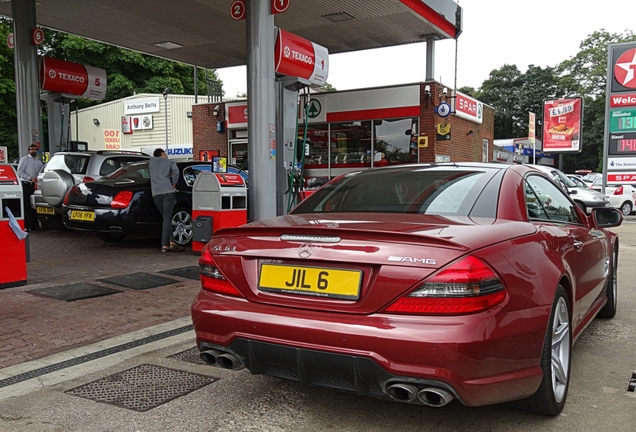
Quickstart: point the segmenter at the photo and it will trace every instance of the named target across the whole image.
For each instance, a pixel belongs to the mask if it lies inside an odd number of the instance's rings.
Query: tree
[[[508,138],[521,136],[517,126],[519,120],[514,116],[519,112],[516,108],[519,104],[520,99],[521,73],[515,65],[504,64],[500,69],[491,71],[488,79],[482,83],[479,92],[482,102],[486,103],[495,107],[495,129],[494,133],[495,139],[502,138]]]

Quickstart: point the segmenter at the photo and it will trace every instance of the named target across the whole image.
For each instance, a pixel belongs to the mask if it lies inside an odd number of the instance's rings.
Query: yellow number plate
[[[348,270],[324,268],[266,264],[262,264],[259,279],[259,289],[265,291],[282,292],[287,293],[354,300],[359,298],[360,286],[362,272],[358,270]]]
[[[36,212],[39,214],[55,214],[55,209],[51,207],[42,207],[38,206],[37,208],[36,206]]]
[[[95,213],[92,211],[82,211],[72,210],[69,219],[72,220],[77,221],[81,221],[94,222],[95,218]]]

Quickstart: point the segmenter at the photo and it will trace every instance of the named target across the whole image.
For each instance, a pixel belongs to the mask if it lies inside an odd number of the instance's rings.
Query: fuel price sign
[[[636,132],[636,109],[622,109],[618,110],[612,110],[610,114],[610,132]]]

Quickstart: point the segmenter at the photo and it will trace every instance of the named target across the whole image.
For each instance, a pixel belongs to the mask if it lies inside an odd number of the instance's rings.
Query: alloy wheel
[[[175,241],[178,245],[183,246],[187,245],[192,240],[193,234],[193,223],[192,219],[190,215],[186,210],[180,209],[175,212],[173,216],[172,221],[173,234]]]
[[[570,335],[569,312],[565,299],[562,296],[558,301],[553,319],[551,347],[552,345],[552,386],[555,399],[557,403],[561,402],[566,394],[568,384],[569,364],[571,347],[570,346]]]

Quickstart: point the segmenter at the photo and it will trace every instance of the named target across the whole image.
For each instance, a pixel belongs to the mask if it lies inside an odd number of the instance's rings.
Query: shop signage
[[[550,152],[575,153],[581,152],[581,134],[583,103],[582,97],[559,99],[548,99],[544,100],[543,115],[543,150]]]
[[[454,111],[456,116],[480,124],[483,122],[483,103],[473,98],[456,91],[454,102]]]
[[[149,130],[153,129],[153,117],[150,113],[145,115],[131,116],[132,124],[132,130]]]
[[[614,95],[610,97],[610,107],[627,107],[636,106],[636,93],[632,93],[630,94],[626,94]]]
[[[446,102],[442,102],[436,107],[435,108],[435,113],[439,116],[443,118],[447,117],[451,112],[451,105]]]
[[[133,133],[132,124],[132,117],[130,116],[122,116],[122,133],[125,134],[131,134]]]
[[[636,47],[632,46],[626,46],[624,47],[616,47],[610,51],[612,58],[612,77],[611,92],[617,92],[628,91],[636,89]]]
[[[160,112],[160,102],[159,97],[151,97],[147,98],[143,98],[126,100],[123,101],[124,105],[124,115],[134,115],[139,114]]]
[[[627,169],[636,170],[636,157],[613,158],[611,156],[608,160],[608,170],[623,170]]]
[[[107,82],[106,71],[102,69],[47,57],[43,57],[40,73],[41,86],[42,90],[47,90],[53,92],[58,92],[86,99],[99,100],[104,99],[106,92]]]
[[[276,73],[289,76],[302,78],[317,86],[321,86],[326,85],[329,67],[329,58],[327,49],[308,40],[295,35],[282,29],[278,29],[275,51],[275,69]]]
[[[607,176],[607,180],[608,184],[627,183],[636,183],[636,172],[633,171],[629,172],[608,172]]]
[[[120,131],[112,129],[103,129],[104,143],[104,148],[107,150],[120,150]]]
[[[247,128],[248,108],[246,101],[241,103],[233,104],[226,104],[227,118],[227,129]]]

